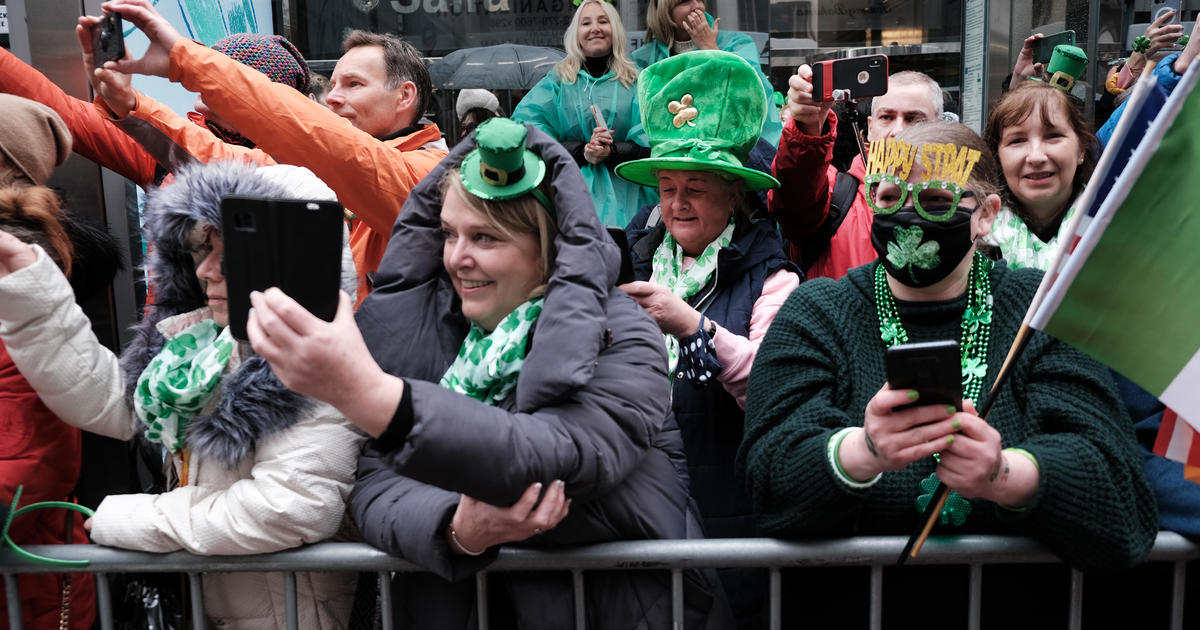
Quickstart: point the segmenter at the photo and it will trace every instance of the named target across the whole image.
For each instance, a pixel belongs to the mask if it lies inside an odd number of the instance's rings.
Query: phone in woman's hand
[[[888,382],[892,389],[915,389],[920,393],[916,402],[895,408],[899,410],[914,406],[937,404],[950,405],[962,411],[962,392],[961,357],[958,341],[950,340],[902,344],[887,348],[886,363]]]

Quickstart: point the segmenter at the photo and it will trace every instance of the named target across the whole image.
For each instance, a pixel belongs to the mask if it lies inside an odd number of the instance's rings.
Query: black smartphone
[[[962,390],[961,359],[958,341],[949,340],[941,341],[902,344],[889,347],[886,354],[886,367],[888,383],[892,389],[916,389],[919,394],[917,402],[896,408],[901,409],[913,406],[934,404],[951,405],[962,411]]]
[[[1072,30],[1067,30],[1042,37],[1034,42],[1034,63],[1039,63],[1048,64],[1052,57],[1054,48],[1059,45],[1075,45],[1076,41],[1076,33]]]
[[[849,100],[882,95],[886,93],[888,88],[888,56],[879,54],[818,62],[812,65],[813,100],[820,102]]]
[[[335,201],[286,200],[228,196],[221,203],[224,268],[231,330],[235,338],[245,341],[250,292],[278,287],[312,313],[326,321],[332,321],[338,308],[343,239],[343,207]]]
[[[628,244],[626,233],[622,228],[616,227],[606,227],[607,231],[619,248],[621,253],[620,271],[616,283],[618,285],[626,284],[635,280],[632,257]]]
[[[123,21],[120,15],[116,13],[104,13],[100,21],[92,30],[93,66],[98,68],[108,61],[116,61],[125,58],[125,48],[123,32]]]

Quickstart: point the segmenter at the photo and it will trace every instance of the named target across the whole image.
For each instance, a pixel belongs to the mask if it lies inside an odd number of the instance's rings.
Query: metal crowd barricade
[[[833,566],[870,566],[870,627],[875,630],[882,626],[883,567],[892,565],[907,539],[891,536],[796,542],[762,538],[746,539],[627,541],[548,551],[512,548],[502,549],[497,560],[475,578],[481,630],[487,630],[487,573],[550,570],[572,572],[576,629],[585,629],[584,573],[614,570],[670,571],[672,578],[672,609],[675,628],[683,628],[683,570],[702,568],[765,568],[769,570],[770,629],[781,629],[781,570],[792,567]],[[79,570],[96,574],[99,622],[104,630],[113,628],[111,593],[105,576],[120,572],[181,573],[188,574],[194,628],[206,628],[200,574],[210,572],[284,572],[287,628],[297,629],[296,571],[377,572],[381,592],[383,628],[391,630],[391,572],[419,572],[421,568],[362,543],[322,543],[271,554],[243,556],[198,556],[183,552],[156,554],[91,545],[27,547],[31,552],[51,557],[89,560],[89,566]],[[1060,559],[1029,538],[1001,536],[964,536],[945,538],[931,537],[913,565],[964,565],[969,567],[968,629],[979,629],[983,566],[994,564],[1060,563]],[[1200,547],[1175,533],[1161,532],[1146,562],[1170,563],[1174,566],[1170,628],[1182,630],[1186,561],[1200,559]],[[22,629],[16,575],[24,573],[63,573],[63,568],[31,563],[6,550],[0,552],[0,570],[6,586],[10,628]],[[1069,629],[1082,628],[1083,574],[1072,570],[1069,594]]]

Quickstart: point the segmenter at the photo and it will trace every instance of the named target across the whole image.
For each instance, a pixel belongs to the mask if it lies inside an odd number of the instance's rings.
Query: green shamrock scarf
[[[528,336],[543,307],[543,298],[539,297],[523,303],[501,321],[491,333],[486,333],[481,327],[473,323],[454,361],[440,380],[441,386],[494,406],[502,402],[516,385],[525,358]]]
[[[193,324],[168,341],[160,352],[147,366],[139,377],[134,397],[134,408],[137,416],[147,427],[146,436],[148,440],[162,444],[172,451],[178,451],[184,444],[187,423],[202,410],[214,393],[233,352],[234,344],[230,329],[218,327],[212,318]]]
[[[728,225],[713,242],[711,242],[686,271],[682,270],[684,253],[668,230],[663,240],[653,254],[651,282],[658,284],[667,288],[676,296],[686,301],[708,283],[717,266],[719,251],[731,244],[734,228],[734,220],[732,214]],[[679,341],[674,335],[664,335],[668,353],[668,374],[673,375],[678,361],[679,353]]]

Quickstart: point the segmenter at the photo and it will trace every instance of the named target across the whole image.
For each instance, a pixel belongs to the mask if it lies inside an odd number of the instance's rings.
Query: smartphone
[[[123,21],[120,15],[116,13],[105,13],[101,18],[99,23],[92,29],[92,37],[93,65],[98,68],[108,61],[116,61],[125,58],[125,48],[123,32]]]
[[[1174,11],[1174,16],[1165,24],[1174,24],[1179,23],[1181,18],[1180,14],[1181,4],[1181,0],[1151,0],[1150,6],[1151,22],[1155,21],[1170,11]]]
[[[886,94],[888,87],[888,57],[884,55],[868,55],[857,57],[818,62],[812,65],[813,100],[820,102],[853,100]]]
[[[962,390],[961,359],[958,341],[949,340],[939,341],[903,344],[889,347],[886,354],[886,367],[888,382],[892,389],[915,389],[919,392],[918,401],[895,408],[902,409],[914,406],[935,404],[950,405],[962,411]]]
[[[620,269],[616,284],[617,286],[635,281],[632,258],[626,234],[622,228],[616,227],[606,227],[610,236],[620,249],[621,254]]]
[[[1075,45],[1076,41],[1076,35],[1074,30],[1067,30],[1043,37],[1034,42],[1034,63],[1049,64],[1055,47],[1062,44],[1071,45]]]
[[[595,104],[590,104],[590,110],[597,127],[608,129],[607,124],[600,110],[599,106]]]
[[[221,207],[225,273],[231,332],[239,340],[247,340],[246,329],[251,292],[278,287],[312,313],[325,321],[332,321],[338,308],[343,239],[343,207],[335,201],[284,200],[229,196],[222,198]]]

